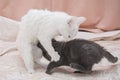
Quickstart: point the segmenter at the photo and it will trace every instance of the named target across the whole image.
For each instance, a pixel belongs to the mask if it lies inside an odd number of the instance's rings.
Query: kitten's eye
[[[70,38],[70,35],[67,37]]]

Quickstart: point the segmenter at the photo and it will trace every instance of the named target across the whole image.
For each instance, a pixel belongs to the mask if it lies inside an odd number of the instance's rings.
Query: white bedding
[[[0,17],[0,56],[1,54],[0,59],[0,80],[120,80],[120,60],[115,64],[113,64],[109,63],[106,59],[102,59],[104,60],[99,64],[94,66],[93,70],[97,70],[91,74],[74,74],[72,69],[67,67],[61,67],[56,70],[52,75],[49,75],[45,73],[46,68],[42,66],[47,66],[47,62],[43,59],[43,61],[42,62],[46,64],[42,65],[37,65],[36,63],[36,68],[35,66],[36,72],[33,74],[29,74],[27,73],[23,63],[23,61],[18,50],[16,49],[9,50],[9,51],[4,54],[2,56],[2,53],[2,52],[11,47],[16,46],[15,40],[18,32],[19,30],[19,22],[14,21],[3,17]],[[112,38],[113,37],[119,34],[120,34],[120,30],[116,30],[118,31],[113,31],[101,33],[96,33],[98,34],[93,33],[83,32],[79,32],[79,34],[75,37],[77,38],[81,38],[93,40],[97,40],[96,42],[103,46],[115,56],[118,56],[119,60],[120,58],[120,40],[118,35],[116,41],[115,39],[111,40]],[[101,40],[104,36],[106,40]],[[110,42],[109,40],[110,38]]]

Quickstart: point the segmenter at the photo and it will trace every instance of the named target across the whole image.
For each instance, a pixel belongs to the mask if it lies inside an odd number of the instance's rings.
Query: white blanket
[[[71,68],[63,66],[64,67],[57,68],[57,70],[51,75],[46,74],[45,71],[46,70],[45,66],[47,66],[47,64],[45,60],[43,58],[42,63],[43,61],[44,65],[37,65],[36,63],[35,69],[37,71],[33,74],[28,74],[26,70],[22,59],[18,50],[15,48],[8,51],[4,54],[2,53],[11,47],[17,46],[15,42],[17,34],[19,30],[19,22],[15,21],[2,17],[0,17],[0,56],[0,80],[120,80],[120,60],[115,64],[113,64],[109,63],[106,59],[103,59],[100,64],[94,66],[92,69],[96,71],[90,74],[76,74],[72,73],[73,71]],[[106,48],[109,51],[115,56],[119,56],[117,57],[120,59],[120,30],[116,30],[118,31],[113,31],[101,33],[96,33],[98,34],[93,33],[83,32],[79,32],[79,34],[75,37],[78,38],[82,38],[90,40],[94,40],[95,41]]]

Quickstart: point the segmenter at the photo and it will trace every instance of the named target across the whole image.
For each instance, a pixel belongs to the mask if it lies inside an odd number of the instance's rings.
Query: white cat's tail
[[[8,48],[1,52],[0,55],[1,56],[5,55],[6,53],[14,50],[17,50],[17,46],[15,45],[13,46]]]

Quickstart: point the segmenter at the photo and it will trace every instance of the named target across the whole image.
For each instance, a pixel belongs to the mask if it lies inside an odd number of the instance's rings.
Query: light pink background
[[[0,0],[0,16],[4,16],[15,20],[20,20],[20,19],[29,9],[33,8],[42,9],[46,9],[54,11],[64,11],[72,15],[77,16],[83,16],[87,17],[87,21],[81,26],[83,27],[92,28],[96,28],[104,30],[109,30],[120,29],[120,0]]]

